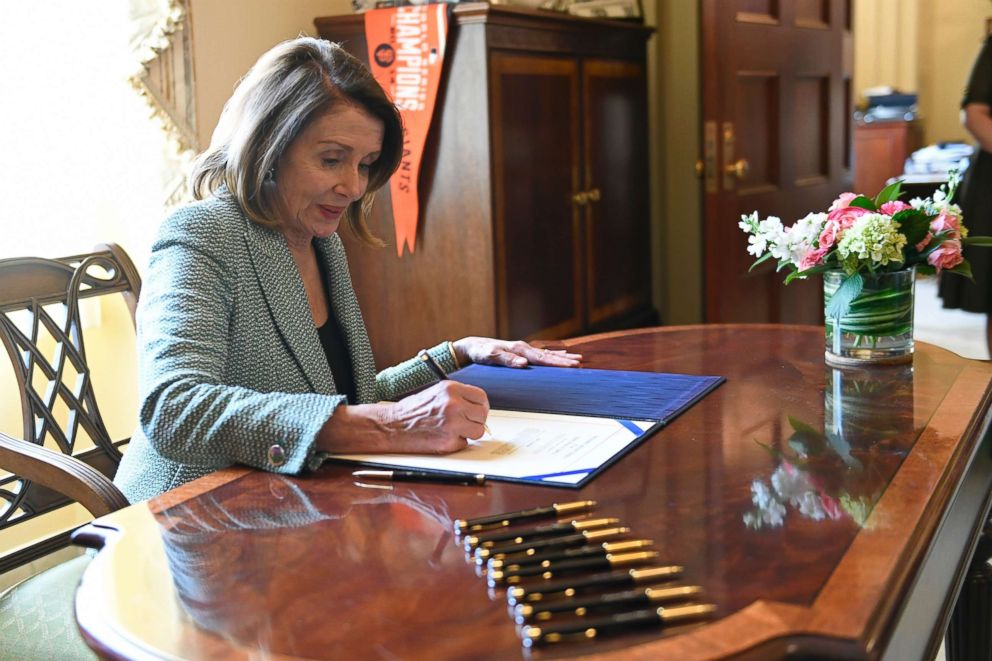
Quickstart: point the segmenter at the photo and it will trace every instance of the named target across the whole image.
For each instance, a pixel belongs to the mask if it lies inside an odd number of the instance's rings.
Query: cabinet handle
[[[583,191],[573,194],[572,199],[573,204],[581,206],[587,205],[591,202],[598,202],[601,198],[601,193],[598,188],[594,188],[587,191]]]
[[[743,179],[747,174],[749,170],[749,162],[745,159],[739,159],[731,164],[725,165],[725,173],[729,175],[734,175],[738,179]]]

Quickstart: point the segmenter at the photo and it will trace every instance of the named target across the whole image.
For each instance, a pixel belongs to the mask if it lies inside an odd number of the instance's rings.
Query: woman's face
[[[290,145],[280,160],[276,170],[277,210],[283,233],[290,239],[308,243],[313,237],[324,238],[337,231],[341,218],[350,204],[363,196],[367,188],[370,167],[380,154],[384,131],[382,121],[354,104],[339,103],[330,110],[316,117]]]

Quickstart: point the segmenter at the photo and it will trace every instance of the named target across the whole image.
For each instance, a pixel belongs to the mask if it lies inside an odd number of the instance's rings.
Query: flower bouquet
[[[778,217],[760,218],[758,212],[742,216],[739,225],[748,236],[748,252],[757,258],[751,268],[771,259],[777,260],[777,270],[788,269],[786,285],[794,279],[824,273],[824,304],[828,362],[840,365],[911,361],[914,272],[933,274],[944,270],[971,278],[970,266],[961,253],[964,245],[992,246],[991,237],[968,237],[960,209],[952,200],[960,178],[953,172],[949,182],[928,198],[900,201],[901,181],[887,186],[873,198],[851,192],[840,195],[825,212],[811,212],[787,228]]]

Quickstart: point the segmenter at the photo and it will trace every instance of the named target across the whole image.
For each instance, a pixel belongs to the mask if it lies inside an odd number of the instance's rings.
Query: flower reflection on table
[[[875,504],[916,437],[914,432],[912,366],[876,369],[828,369],[826,374],[823,432],[794,417],[788,418],[792,433],[782,445],[773,445],[754,440],[774,458],[775,466],[770,476],[755,478],[750,485],[753,508],[743,514],[743,524],[752,529],[783,526],[790,507],[802,517],[815,521],[851,519],[857,526],[864,526]]]

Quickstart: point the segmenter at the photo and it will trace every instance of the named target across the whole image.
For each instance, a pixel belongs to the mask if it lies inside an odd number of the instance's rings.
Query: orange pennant
[[[394,222],[398,256],[402,256],[404,246],[414,253],[419,211],[417,185],[421,161],[441,76],[447,35],[447,3],[370,10],[364,14],[370,66],[373,75],[398,107],[404,123],[404,141],[401,165],[390,181]]]

